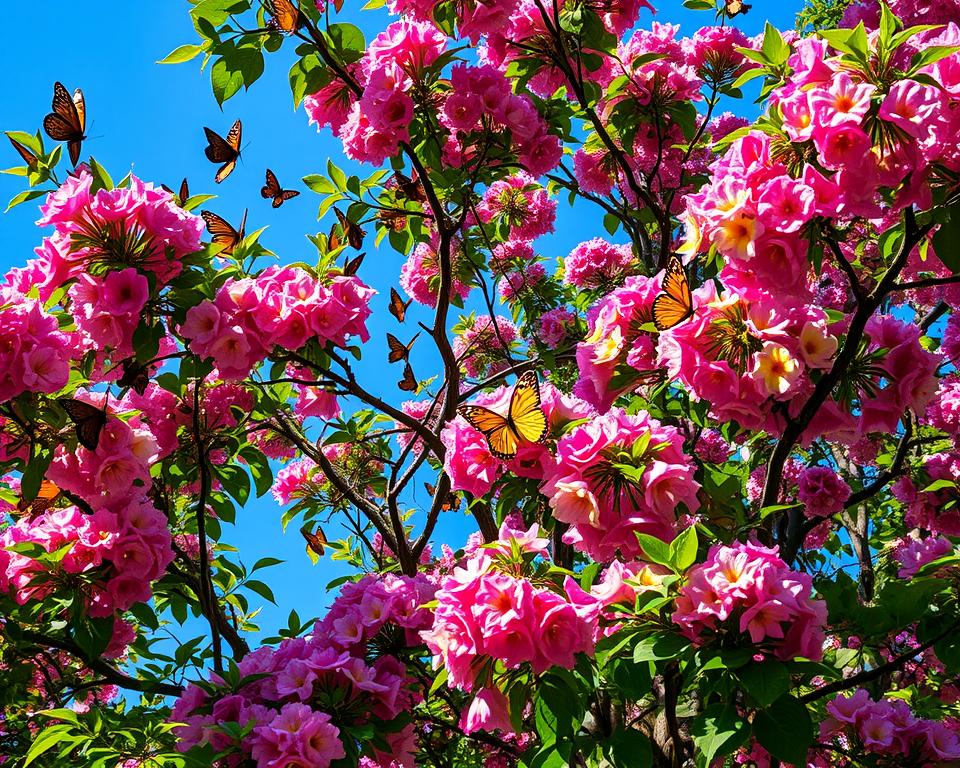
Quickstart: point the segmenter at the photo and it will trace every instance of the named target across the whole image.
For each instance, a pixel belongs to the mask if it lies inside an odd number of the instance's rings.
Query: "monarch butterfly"
[[[272,170],[266,169],[266,183],[261,189],[261,196],[266,199],[273,198],[272,203],[272,208],[278,208],[287,200],[297,196],[301,193],[295,190],[286,190],[282,188],[278,181],[276,176]]]
[[[39,157],[22,144],[14,139],[7,133],[7,138],[23,160],[31,170],[36,168],[39,162]]]
[[[184,208],[190,196],[188,183],[186,178],[184,178],[181,183],[178,193],[174,193],[173,190],[165,185],[161,185],[162,188],[174,196],[175,201],[178,203],[179,207]]]
[[[29,500],[21,498],[17,506],[18,511],[26,513],[32,516],[39,515],[46,511],[54,504],[61,494],[61,489],[52,482],[47,480],[43,480],[37,493],[33,500]]]
[[[92,451],[96,449],[99,443],[101,432],[107,421],[106,402],[103,409],[83,401],[71,398],[59,398],[58,402],[64,409],[75,426],[76,436],[79,443],[86,448]]]
[[[365,258],[365,253],[360,253],[359,255],[346,262],[341,273],[345,276],[351,276],[356,275]]]
[[[301,529],[301,533],[307,543],[309,549],[319,556],[324,556],[325,546],[329,543],[321,527],[318,525],[315,533],[310,532],[309,528],[305,528]]]
[[[206,223],[206,228],[212,236],[212,243],[223,246],[218,255],[230,255],[244,238],[245,234],[245,224],[247,216],[246,209],[238,231],[220,216],[204,209],[200,214]]]
[[[150,381],[148,365],[138,364],[134,358],[127,358],[121,362],[123,372],[121,376],[118,380],[118,385],[123,388],[132,388],[138,395],[143,395]]]
[[[508,415],[504,416],[483,406],[464,405],[458,408],[458,413],[486,437],[491,451],[497,458],[508,459],[514,457],[521,442],[540,443],[545,439],[548,428],[546,417],[542,409],[540,391],[536,372],[531,370],[524,373],[518,378],[511,396]]]
[[[457,509],[459,508],[460,502],[456,493],[450,491],[445,502],[441,506],[441,510],[445,512]],[[436,487],[432,484],[428,482],[424,482],[424,487],[432,498],[436,495]]]
[[[404,302],[396,289],[391,287],[390,292],[390,303],[388,308],[391,314],[402,324],[405,320],[405,314],[413,300],[412,298]]]
[[[391,363],[402,361],[407,362],[410,350],[420,334],[419,332],[405,345],[395,336],[388,332],[386,335],[388,345],[390,350],[388,356],[388,362]]]
[[[426,195],[422,184],[419,180],[415,181],[401,172],[394,172],[392,180],[400,190],[403,196],[412,201],[422,203],[426,201]]]
[[[407,222],[407,216],[399,211],[387,210],[379,210],[377,213],[378,220],[387,228],[395,232],[400,232],[405,229]]]
[[[84,96],[79,88],[75,90],[72,99],[66,88],[59,81],[54,83],[54,94],[52,104],[52,112],[46,115],[43,121],[43,127],[48,136],[56,141],[66,141],[71,162],[75,167],[79,160],[82,142],[85,138],[85,117],[86,113]]]
[[[732,18],[738,15],[746,15],[753,6],[740,0],[725,0],[725,11],[728,17]]]
[[[398,383],[398,387],[403,391],[415,391],[418,386],[418,382],[411,366],[409,362],[406,362],[404,367],[403,378]]]
[[[693,316],[692,296],[687,277],[680,258],[673,255],[667,265],[663,280],[661,293],[655,298],[653,305],[653,321],[658,331],[664,331],[676,326]]]
[[[276,24],[282,32],[289,34],[294,32],[300,26],[300,12],[298,7],[293,0],[268,0],[266,6]]]
[[[360,226],[352,221],[335,206],[334,210],[343,233],[347,239],[348,244],[354,249],[359,250],[362,246],[363,238],[366,233]]]
[[[242,122],[238,119],[231,127],[225,139],[207,127],[203,128],[209,145],[205,149],[205,154],[208,160],[213,163],[223,163],[215,176],[215,182],[220,183],[232,173],[240,156],[240,148],[242,133]]]

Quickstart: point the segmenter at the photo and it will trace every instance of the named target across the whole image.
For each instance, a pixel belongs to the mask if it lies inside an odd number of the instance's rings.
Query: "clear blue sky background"
[[[287,78],[295,47],[288,42],[280,52],[267,58],[266,72],[249,93],[242,92],[219,110],[210,89],[207,73],[199,72],[199,59],[183,65],[161,66],[154,63],[179,45],[196,41],[186,1],[132,2],[93,0],[85,3],[49,3],[41,17],[34,3],[7,3],[3,17],[8,29],[19,31],[7,36],[0,50],[0,71],[6,73],[0,120],[0,130],[36,130],[50,107],[53,81],[60,80],[71,90],[81,86],[87,99],[88,125],[83,157],[92,153],[116,180],[131,170],[143,179],[176,187],[186,175],[193,193],[216,193],[221,197],[205,205],[237,225],[245,207],[249,207],[248,231],[270,225],[262,240],[283,262],[315,260],[315,251],[303,235],[329,229],[332,221],[316,222],[318,199],[298,181],[305,175],[323,171],[328,157],[348,169],[339,141],[327,132],[318,134],[301,111],[294,113]],[[285,624],[291,607],[305,617],[320,614],[329,600],[322,587],[344,570],[326,558],[312,567],[295,526],[283,535],[278,505],[268,496],[251,502],[239,513],[237,526],[224,531],[224,540],[239,547],[248,566],[264,555],[283,558],[286,563],[263,572],[278,597],[279,607],[266,604],[259,622],[268,633]],[[385,308],[389,286],[396,284],[402,258],[387,247],[374,251],[371,236],[361,277],[380,291],[371,324],[373,347],[359,368],[361,379],[397,401],[398,367],[386,371],[383,331],[395,328]],[[0,271],[26,262],[44,234],[34,226],[38,204],[31,201],[0,217]],[[204,157],[204,124],[223,134],[237,117],[244,121],[244,157],[231,178],[217,188],[213,181],[214,168]],[[551,258],[565,255],[577,242],[604,234],[600,218],[586,208],[571,212],[560,207],[557,233],[538,241],[539,252]],[[749,36],[762,30],[766,18],[781,29],[793,28],[793,15],[801,6],[800,0],[771,3],[755,0],[751,13],[735,22]],[[659,3],[656,17],[644,11],[640,23],[648,27],[651,20],[680,23],[684,35],[713,20],[711,14],[686,11],[677,0]],[[300,188],[304,193],[275,211],[258,194],[268,165],[285,187]],[[459,547],[471,528],[462,514],[453,514],[440,528],[437,537]],[[381,17],[352,10],[362,3],[348,0],[341,18],[375,30]],[[0,200],[3,204],[21,190],[22,178],[1,175]],[[5,142],[0,147],[0,168],[15,165],[19,160]],[[421,377],[429,375],[429,359],[416,368]],[[744,103],[738,109],[751,117],[757,110]],[[252,594],[253,606],[263,601]]]

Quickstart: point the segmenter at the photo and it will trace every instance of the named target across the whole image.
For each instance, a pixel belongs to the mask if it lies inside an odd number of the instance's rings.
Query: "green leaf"
[[[363,34],[359,28],[352,24],[344,23],[336,23],[330,25],[327,31],[332,42],[335,50],[343,62],[349,64],[359,60],[363,56],[365,49],[365,42]]]
[[[162,59],[156,62],[159,64],[177,64],[189,61],[196,57],[202,50],[201,46],[193,44],[188,44],[180,46]]]
[[[738,714],[735,706],[731,704],[725,705],[715,704],[706,707],[692,722],[691,731],[697,750],[697,766],[710,766],[716,756],[729,754],[740,745],[747,735],[749,728],[745,720]]]
[[[85,651],[89,658],[98,658],[109,644],[113,633],[114,620],[111,616],[106,618],[86,618],[75,627],[73,633],[73,639],[80,648]]]
[[[6,209],[8,211],[21,204],[45,195],[49,192],[49,190],[41,189],[28,189],[15,195],[9,202]]]
[[[648,534],[638,533],[637,536],[639,543],[643,551],[643,559],[658,564],[670,567],[672,563],[669,545],[662,541]]]
[[[23,764],[23,768],[26,768],[30,765],[39,757],[53,747],[61,744],[64,738],[71,733],[73,726],[66,724],[60,724],[46,728],[35,738],[26,754]]]
[[[927,493],[949,489],[957,489],[957,482],[943,478],[935,481],[923,488],[921,492]]]
[[[805,765],[808,750],[814,742],[814,735],[812,721],[805,705],[791,695],[783,695],[767,708],[758,710],[753,720],[753,733],[758,742],[773,755],[784,761],[798,765]]]
[[[257,497],[261,497],[270,491],[273,483],[273,473],[266,456],[259,450],[250,444],[241,448],[239,454],[246,462],[254,481],[257,493]]]
[[[276,605],[276,601],[273,593],[270,587],[264,582],[257,580],[247,580],[244,584],[245,586],[270,602]]]
[[[21,480],[21,497],[28,501],[33,501],[39,492],[44,477],[53,457],[53,451],[45,449],[39,443],[34,444],[30,461],[23,472]]]
[[[932,238],[935,253],[942,263],[946,266],[955,274],[960,273],[960,227],[960,202],[956,202],[945,211],[945,220],[942,220]]]
[[[273,557],[265,557],[258,560],[251,569],[251,573],[263,568],[271,567],[285,562],[284,560]]]
[[[716,7],[715,3],[710,0],[684,0],[683,6],[691,10],[698,11],[714,10]]]
[[[653,764],[652,748],[649,740],[640,730],[623,728],[614,733],[607,742],[610,749],[613,765],[619,768],[645,768]]]
[[[776,67],[785,64],[790,55],[791,51],[790,46],[785,42],[777,29],[768,21],[766,22],[761,50],[770,65]]]
[[[659,632],[648,636],[639,642],[634,649],[633,659],[636,663],[677,658],[690,645],[689,641],[676,634]]]
[[[785,665],[772,659],[768,659],[761,662],[753,662],[737,670],[737,675],[746,691],[753,699],[759,707],[766,707],[788,692],[790,685],[790,677]]]
[[[697,534],[695,525],[691,525],[678,535],[670,545],[669,550],[670,563],[677,572],[682,573],[696,561],[698,546]]]

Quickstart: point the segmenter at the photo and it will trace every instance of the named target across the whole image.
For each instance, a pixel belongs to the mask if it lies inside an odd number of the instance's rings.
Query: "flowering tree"
[[[38,255],[0,284],[0,492],[6,523],[0,533],[0,763],[13,766],[566,766],[948,766],[960,762],[960,554],[960,377],[960,256],[960,8],[906,0],[848,5],[838,28],[810,29],[839,8],[813,8],[801,34],[773,29],[748,39],[734,27],[736,4],[689,0],[708,23],[691,36],[649,19],[646,0],[393,0],[364,7],[384,28],[370,40],[340,17],[342,2],[190,0],[198,41],[172,52],[168,63],[204,56],[219,103],[253,84],[279,47],[297,48],[289,79],[295,100],[369,175],[349,175],[334,163],[303,180],[338,220],[310,264],[262,267],[259,232],[209,245],[197,210],[207,196],[184,199],[130,175],[117,184],[92,157],[64,175],[61,148],[16,131],[28,186],[15,203],[43,196]],[[325,617],[250,647],[254,596],[274,600],[260,574],[276,560],[247,565],[220,537],[252,494],[274,494],[278,524],[301,526],[316,556],[331,552],[352,565]],[[514,377],[535,370],[546,435],[527,434],[510,421],[520,445],[502,447],[458,412],[467,403],[506,415],[514,406]],[[374,309],[402,335],[390,342],[397,373],[366,381],[357,372]],[[355,257],[362,246],[405,258],[388,316]],[[560,204],[595,223],[556,269],[536,239],[553,230]],[[679,258],[692,287],[692,311],[673,323],[654,323],[653,303],[668,292],[663,272]],[[753,124],[724,111],[749,83],[760,86],[763,113]],[[433,542],[438,520],[454,514],[476,522],[467,542]],[[165,642],[169,626],[201,619],[207,632],[184,646]],[[406,338],[416,329],[435,367],[414,371]]]

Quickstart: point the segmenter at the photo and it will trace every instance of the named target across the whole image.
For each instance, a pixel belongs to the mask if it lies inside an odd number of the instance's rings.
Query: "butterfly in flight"
[[[325,547],[328,543],[327,537],[320,526],[318,526],[315,533],[309,531],[309,527],[301,528],[301,533],[306,541],[308,548],[318,556],[324,556]]]
[[[143,395],[150,381],[148,365],[137,363],[135,358],[131,357],[123,360],[121,363],[122,367],[122,374],[118,380],[118,385],[122,388],[132,388],[138,395]]]
[[[76,166],[79,160],[82,142],[86,137],[84,133],[85,129],[86,113],[85,102],[83,94],[79,88],[75,90],[72,98],[61,82],[55,82],[54,87],[54,94],[52,104],[52,112],[45,116],[43,123],[44,130],[51,139],[67,142],[69,156],[72,164]]]
[[[408,362],[409,352],[420,334],[419,332],[405,345],[395,336],[388,332],[386,335],[387,342],[389,347],[388,362],[393,363],[401,361]]]
[[[398,291],[391,287],[390,292],[390,303],[388,308],[391,314],[396,318],[398,322],[403,323],[405,319],[406,312],[413,300],[412,298],[404,302]]]
[[[266,6],[268,11],[273,17],[273,21],[280,30],[287,34],[293,33],[300,25],[300,12],[295,0],[268,0]]]
[[[415,391],[418,386],[418,382],[409,361],[404,364],[403,378],[398,383],[398,387],[403,391]]]
[[[223,163],[215,175],[215,182],[220,183],[232,173],[240,156],[240,148],[242,133],[242,125],[239,118],[231,127],[225,139],[210,129],[204,126],[204,130],[208,143],[205,152],[207,159],[214,164]]]
[[[71,398],[59,398],[58,403],[63,407],[71,421],[74,423],[77,440],[83,446],[92,451],[97,448],[102,430],[107,421],[106,404],[103,409],[97,407],[87,402]]]
[[[61,494],[61,489],[52,482],[44,479],[41,484],[36,496],[31,500],[21,498],[17,506],[18,511],[29,514],[31,517],[39,515],[43,513],[53,506]]]
[[[278,208],[287,200],[299,195],[300,191],[283,189],[279,183],[276,176],[272,170],[266,169],[266,183],[261,189],[261,196],[265,199],[273,198],[272,203],[272,208]]]
[[[725,0],[725,12],[728,17],[732,18],[738,15],[746,15],[753,6],[740,0]]]
[[[7,133],[7,137],[14,148],[27,165],[29,169],[34,170],[38,166],[39,160],[38,156]]]
[[[360,254],[346,262],[342,270],[342,274],[345,276],[351,276],[356,275],[365,258],[365,253],[360,253]]]
[[[533,443],[542,443],[547,434],[548,426],[546,417],[542,409],[539,385],[536,372],[531,370],[519,376],[512,392],[507,416],[505,416],[483,406],[467,405],[458,407],[458,413],[486,437],[493,456],[503,459],[512,459],[516,454],[519,446],[522,442]]]
[[[447,512],[453,510],[459,509],[460,502],[459,498],[455,492],[450,492],[441,506],[441,511]],[[425,482],[423,485],[432,498],[436,495],[436,488],[432,483]]]
[[[166,191],[173,195],[174,199],[181,208],[185,207],[187,201],[190,197],[188,182],[185,177],[182,181],[178,192],[176,193],[169,187],[162,184],[161,187]]]
[[[658,331],[664,331],[676,326],[692,317],[694,313],[691,292],[687,276],[680,258],[675,255],[668,262],[663,280],[661,293],[656,296],[652,308],[654,324]]]
[[[247,214],[246,209],[238,231],[220,216],[204,209],[200,214],[206,223],[206,228],[211,235],[213,243],[223,246],[218,255],[224,256],[232,254],[237,246],[243,239],[245,235],[245,225]]]

